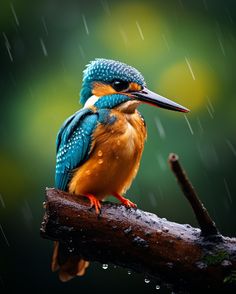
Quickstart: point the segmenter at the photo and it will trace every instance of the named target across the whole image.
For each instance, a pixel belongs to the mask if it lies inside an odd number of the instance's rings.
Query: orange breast
[[[117,110],[113,110],[111,115],[115,115],[117,118],[116,122],[112,125],[99,125],[94,133],[93,143],[89,159],[80,167],[76,171],[69,185],[69,193],[82,194],[90,193],[101,199],[116,192],[120,194],[124,194],[131,184],[138,170],[141,157],[143,150],[146,137],[146,129],[143,120],[137,110],[130,114],[124,113]]]

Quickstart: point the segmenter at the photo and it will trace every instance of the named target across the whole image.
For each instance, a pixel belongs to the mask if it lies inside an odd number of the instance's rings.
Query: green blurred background
[[[0,61],[1,116],[0,133],[1,138],[0,153],[1,176],[0,181],[0,292],[13,293],[23,290],[27,293],[49,293],[54,290],[63,293],[100,291],[106,293],[131,290],[150,293],[156,292],[155,281],[145,284],[143,275],[134,274],[128,275],[126,269],[117,269],[111,265],[104,271],[101,264],[93,264],[89,269],[86,276],[64,284],[59,282],[56,274],[50,272],[50,262],[52,242],[39,238],[39,228],[43,213],[44,188],[54,186],[55,139],[58,129],[67,116],[79,109],[79,94],[83,69],[88,62],[97,57],[116,59],[137,67],[145,76],[149,88],[192,109],[186,117],[182,114],[145,106],[139,107],[148,125],[148,137],[139,173],[127,195],[142,208],[174,221],[196,225],[192,211],[181,193],[167,164],[167,157],[170,151],[178,153],[197,191],[223,234],[231,236],[235,235],[236,181],[235,70],[236,66],[235,1],[217,0],[114,1],[110,0],[92,1],[50,1],[2,0],[0,6]],[[158,292],[170,293],[164,286]]]

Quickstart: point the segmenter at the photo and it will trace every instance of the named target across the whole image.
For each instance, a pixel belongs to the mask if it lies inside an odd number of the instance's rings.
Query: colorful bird
[[[159,107],[182,112],[188,112],[188,109],[147,89],[145,81],[140,72],[134,68],[118,61],[103,59],[96,59],[90,63],[84,71],[83,82],[79,100],[84,107],[68,118],[64,123],[57,136],[56,148],[57,152],[55,182],[57,188],[81,196],[87,197],[98,214],[101,207],[100,201],[111,194],[128,207],[137,207],[134,203],[123,196],[131,184],[138,170],[147,134],[144,120],[137,108],[142,102]],[[78,257],[70,256],[67,247],[61,243],[55,242],[52,266],[53,271],[59,270],[59,276],[62,281],[66,281],[77,275],[84,275],[88,262]]]

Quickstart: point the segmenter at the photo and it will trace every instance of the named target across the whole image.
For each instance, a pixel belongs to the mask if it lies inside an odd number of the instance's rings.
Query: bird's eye
[[[111,85],[112,85],[113,89],[117,91],[118,92],[125,91],[123,90],[128,90],[129,86],[129,82],[116,80],[114,81],[113,81]]]

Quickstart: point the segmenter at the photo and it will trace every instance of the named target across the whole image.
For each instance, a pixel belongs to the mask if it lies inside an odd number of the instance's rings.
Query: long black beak
[[[189,112],[189,109],[186,108],[170,100],[155,93],[151,91],[146,88],[144,88],[140,91],[136,92],[131,92],[131,95],[136,99],[145,103],[146,103],[159,107],[171,110],[182,112]]]

